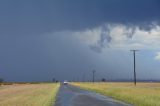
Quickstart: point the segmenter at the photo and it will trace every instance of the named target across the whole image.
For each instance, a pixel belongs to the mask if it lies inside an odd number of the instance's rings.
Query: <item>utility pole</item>
[[[133,52],[134,60],[134,83],[136,87],[136,81],[137,83],[136,76],[136,59],[135,55],[138,50],[130,50]]]
[[[93,74],[93,79],[92,80],[94,84],[95,81],[95,72],[97,71],[93,70],[92,72]]]

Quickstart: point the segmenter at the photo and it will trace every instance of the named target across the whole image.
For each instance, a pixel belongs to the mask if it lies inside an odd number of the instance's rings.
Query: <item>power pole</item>
[[[136,76],[136,59],[135,55],[138,50],[130,50],[133,52],[134,60],[134,83],[136,87],[136,81],[137,83]]]
[[[92,80],[94,84],[95,81],[95,72],[97,71],[93,70],[92,72],[93,74],[93,79]]]

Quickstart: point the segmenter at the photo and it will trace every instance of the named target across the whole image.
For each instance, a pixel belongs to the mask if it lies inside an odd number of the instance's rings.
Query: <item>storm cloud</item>
[[[77,36],[80,40],[89,45],[89,46],[93,51],[100,52],[104,49],[102,48],[115,49],[159,49],[160,41],[159,43],[160,37],[160,27],[159,25],[155,23],[150,23],[152,24],[148,24],[146,27],[150,28],[146,30],[145,28],[143,29],[139,27],[141,26],[130,26],[123,24],[107,24],[91,29],[87,29],[83,31],[77,32],[73,32],[72,31],[73,35]]]
[[[99,79],[103,77],[107,79],[132,79],[133,69],[132,65],[133,61],[130,49],[140,49],[137,55],[137,79],[158,79],[160,74],[159,67],[159,60],[160,30],[160,1],[158,0],[100,0],[38,0],[0,0],[0,77],[4,78],[5,81],[51,81],[53,77],[59,80],[80,80],[85,73],[87,81],[91,79],[92,70],[96,70],[96,79]]]

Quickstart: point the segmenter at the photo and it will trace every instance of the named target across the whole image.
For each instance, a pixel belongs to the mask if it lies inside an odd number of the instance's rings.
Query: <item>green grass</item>
[[[60,85],[58,84],[16,84],[12,85],[5,85],[0,87],[0,106],[52,106],[54,103],[56,98],[55,98]]]
[[[126,102],[130,104],[132,104],[136,106],[160,106],[160,83],[138,83],[136,87],[131,83],[93,83],[72,83],[73,85],[78,86],[84,89],[90,90],[104,95],[109,96],[122,101]]]

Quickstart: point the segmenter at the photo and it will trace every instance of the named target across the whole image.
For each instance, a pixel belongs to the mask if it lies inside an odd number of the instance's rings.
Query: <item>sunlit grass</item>
[[[136,87],[135,87],[133,83],[107,83],[108,82],[104,83],[72,83],[73,85],[78,86],[85,89],[97,92],[98,93],[109,96],[128,103],[133,104],[136,106],[160,106],[160,83],[138,83]]]
[[[18,85],[5,85],[0,87],[0,106],[52,106],[54,104],[56,95],[59,87],[59,84],[20,84]]]

